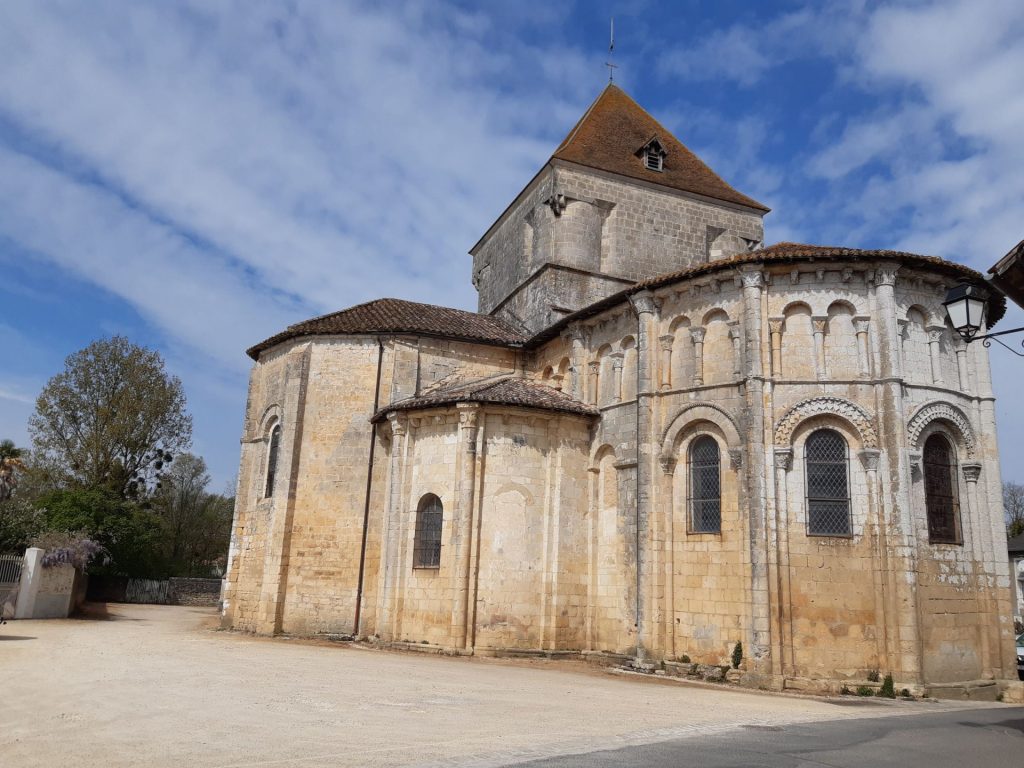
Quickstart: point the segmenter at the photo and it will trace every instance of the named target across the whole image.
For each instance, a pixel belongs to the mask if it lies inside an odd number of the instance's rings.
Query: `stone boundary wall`
[[[195,578],[173,577],[165,580],[131,579],[125,577],[105,576],[91,576],[89,580],[88,599],[92,601],[200,606],[217,606],[220,600],[221,580],[213,578]]]

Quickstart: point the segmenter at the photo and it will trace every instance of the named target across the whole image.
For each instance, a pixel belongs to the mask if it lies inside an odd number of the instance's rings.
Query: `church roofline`
[[[637,283],[560,319],[555,323],[534,335],[524,344],[527,349],[538,347],[556,337],[572,323],[592,317],[627,301],[630,296],[648,290],[655,290],[685,280],[735,268],[761,264],[766,266],[789,263],[824,261],[840,262],[845,260],[884,261],[896,261],[909,266],[930,268],[957,279],[980,285],[988,284],[982,274],[966,266],[937,257],[892,250],[873,250],[782,242],[762,249],[708,262],[697,266],[661,275]],[[1005,314],[1006,303],[1002,294],[992,298],[989,314],[990,327],[995,325]]]

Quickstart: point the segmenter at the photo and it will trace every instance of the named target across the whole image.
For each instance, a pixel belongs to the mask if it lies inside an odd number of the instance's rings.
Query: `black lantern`
[[[973,340],[985,323],[987,314],[989,294],[977,286],[966,284],[959,284],[948,291],[944,303],[947,315],[953,327],[965,341],[969,342]]]

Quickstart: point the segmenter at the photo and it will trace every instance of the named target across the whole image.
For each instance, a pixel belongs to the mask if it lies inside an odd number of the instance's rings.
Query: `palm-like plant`
[[[6,439],[0,442],[0,501],[10,499],[18,483],[16,472],[24,469],[24,464],[20,458],[25,452],[16,446],[12,440]]]

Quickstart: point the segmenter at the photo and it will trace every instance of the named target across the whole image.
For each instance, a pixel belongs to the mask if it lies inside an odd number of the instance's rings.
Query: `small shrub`
[[[731,658],[732,668],[734,669],[738,669],[743,659],[743,651],[742,642],[737,642],[734,647]]]
[[[909,699],[913,698],[911,692],[906,688],[900,690],[900,695],[902,698]]]
[[[681,663],[691,663],[691,659],[690,658],[687,654],[683,654],[678,657],[678,661]]]
[[[862,685],[857,688],[856,693],[858,696],[865,697],[869,697],[874,696],[875,692],[873,688],[866,685]]]
[[[869,682],[879,682],[880,678],[880,674],[878,670],[874,669],[875,670],[870,670],[867,674],[867,678]]]
[[[895,697],[894,685],[892,676],[887,674],[885,676],[881,687],[876,694],[879,697],[894,699]]]
[[[849,687],[844,684],[840,690],[840,695],[852,695],[853,691]]]
[[[996,700],[998,702],[1003,702],[1004,698],[1004,694],[1001,692],[997,695]]]

